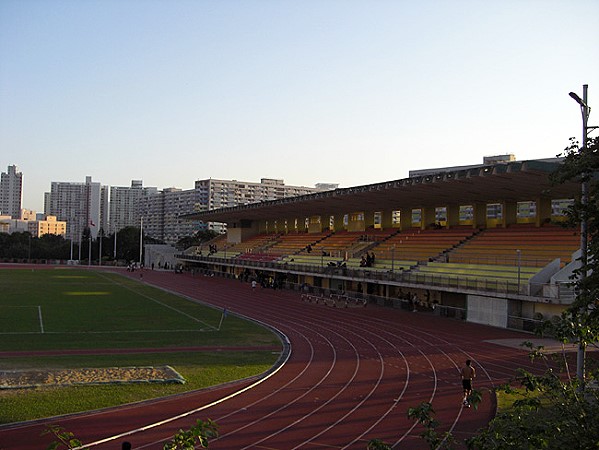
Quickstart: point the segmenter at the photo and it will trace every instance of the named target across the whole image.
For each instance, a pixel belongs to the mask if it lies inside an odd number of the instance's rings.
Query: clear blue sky
[[[105,185],[129,186],[131,179],[142,179],[145,186],[191,188],[195,179],[214,178],[259,181],[261,177],[282,178],[289,185],[313,186],[316,182],[334,182],[346,187],[407,177],[408,170],[482,163],[483,156],[512,153],[519,159],[554,157],[567,146],[569,136],[581,137],[581,113],[567,92],[582,93],[582,84],[589,84],[589,104],[596,109],[589,122],[599,126],[599,0],[432,1],[428,0],[212,0],[0,0],[0,172],[15,163],[24,174],[24,207],[40,211],[51,181],[83,182],[88,175]]]

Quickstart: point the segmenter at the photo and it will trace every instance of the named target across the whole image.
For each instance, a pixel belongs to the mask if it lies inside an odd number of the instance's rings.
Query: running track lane
[[[491,339],[528,339],[525,334],[446,319],[427,314],[377,307],[339,309],[303,302],[296,292],[262,289],[252,290],[249,284],[220,278],[177,274],[171,272],[145,271],[143,281],[220,308],[226,307],[232,313],[254,318],[279,330],[287,336],[291,345],[290,358],[280,369],[263,380],[251,379],[177,396],[88,413],[0,427],[0,449],[39,450],[45,448],[51,439],[39,436],[48,424],[59,424],[87,444],[106,441],[92,445],[94,449],[119,449],[122,441],[129,440],[135,449],[159,449],[180,429],[188,428],[198,419],[210,418],[218,422],[220,437],[210,442],[210,448],[231,450],[244,449],[365,449],[368,441],[376,437],[400,449],[420,449],[426,446],[418,435],[423,429],[407,418],[407,409],[424,401],[432,402],[442,432],[450,430],[459,441],[468,437],[494,416],[495,403],[488,389],[513,377],[515,368],[522,367],[534,371],[524,351],[484,342]],[[478,410],[462,408],[459,369],[467,358],[472,359],[479,372],[474,387],[483,391],[483,403]]]

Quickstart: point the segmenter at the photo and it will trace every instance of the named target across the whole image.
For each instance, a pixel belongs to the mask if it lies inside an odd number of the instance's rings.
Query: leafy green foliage
[[[196,425],[192,426],[189,430],[179,430],[175,435],[172,440],[164,445],[163,450],[194,450],[198,444],[201,448],[208,448],[210,439],[218,437],[218,425],[213,421],[209,419],[205,421],[197,420]]]
[[[50,425],[41,435],[52,434],[57,440],[53,441],[47,448],[47,450],[58,450],[64,448],[69,449],[73,449],[81,446],[82,442],[75,438],[74,434],[57,425]]]
[[[391,450],[391,446],[390,446],[381,440],[379,439],[372,439],[367,445],[366,450]]]
[[[199,230],[192,236],[183,237],[176,243],[176,247],[181,250],[183,250],[192,246],[196,246],[209,241],[218,236],[219,234],[212,230]]]
[[[545,372],[540,376],[520,368],[514,381],[519,384],[520,389],[515,389],[509,384],[495,389],[499,393],[504,393],[516,396],[511,408],[497,415],[484,430],[467,442],[468,448],[480,450],[511,449],[562,449],[566,447],[570,449],[584,449],[597,448],[599,443],[599,424],[596,419],[599,415],[599,392],[595,389],[580,390],[578,381],[552,369],[549,356],[543,352],[543,347],[531,347],[530,359],[546,362]],[[564,359],[565,354],[555,356]]]
[[[202,448],[208,448],[210,439],[218,437],[218,424],[210,419],[203,421],[198,419],[195,425],[191,426],[188,430],[181,429],[174,435],[172,439],[163,446],[163,450],[194,450],[198,444]],[[48,445],[47,450],[73,449],[83,446],[82,442],[76,438],[72,432],[66,431],[63,427],[56,425],[50,425],[41,435],[52,434],[56,439]]]
[[[61,236],[49,234],[43,236],[39,238],[33,236],[28,232],[16,232],[11,234],[4,233],[0,233],[0,258],[9,259],[31,259],[35,260],[46,259],[68,259],[70,255],[70,243]]]
[[[588,190],[588,201],[583,201],[582,197],[575,200],[574,204],[567,212],[570,226],[585,222],[588,235],[587,253],[580,258],[581,267],[574,271],[573,281],[576,291],[576,297],[574,302],[562,316],[560,321],[554,321],[545,325],[544,331],[554,335],[563,342],[579,342],[584,346],[599,340],[599,196],[599,180],[597,176],[599,172],[599,138],[589,138],[586,147],[579,148],[577,141],[572,138],[569,146],[564,151],[564,163],[552,176],[553,181],[557,183],[574,182],[586,183]]]
[[[412,419],[423,426],[425,429],[420,435],[427,443],[431,450],[438,449],[452,449],[455,441],[453,436],[450,432],[446,432],[441,435],[437,433],[436,429],[440,424],[434,417],[435,412],[430,402],[423,402],[416,407],[410,407],[407,412],[408,418]],[[473,397],[473,400],[480,399],[480,392],[478,395]]]

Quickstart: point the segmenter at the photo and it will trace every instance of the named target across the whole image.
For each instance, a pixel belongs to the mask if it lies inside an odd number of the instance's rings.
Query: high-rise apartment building
[[[200,222],[184,219],[183,216],[200,211],[217,209],[314,193],[336,188],[338,185],[330,184],[315,188],[292,186],[286,186],[283,180],[263,178],[260,183],[231,180],[224,180],[208,179],[196,181],[194,189],[184,190],[173,188],[164,189],[154,196],[148,196],[142,202],[142,210],[144,233],[149,236],[168,243],[173,244],[183,237],[190,236],[201,229],[210,229],[220,233],[226,231],[225,224],[215,223],[204,224]]]
[[[333,184],[319,185],[325,187],[320,187],[312,188],[308,187],[288,186],[284,184],[284,180],[263,178],[260,183],[239,181],[235,180],[221,180],[213,179],[199,180],[195,182],[195,189],[198,193],[198,199],[202,208],[210,210],[247,204],[279,199],[296,196],[310,194],[336,188],[338,186]]]
[[[0,179],[0,214],[10,216],[14,219],[19,219],[22,202],[22,173],[17,171],[17,166],[13,165],[8,167],[8,171],[6,173],[2,172]]]
[[[67,221],[66,237],[75,241],[81,239],[85,229],[89,228],[92,238],[96,239],[101,229],[104,233],[108,233],[108,188],[97,182],[92,182],[92,177],[88,176],[85,183],[73,182],[51,182],[51,192],[45,194],[44,214],[55,216],[59,221]]]
[[[199,180],[195,182],[195,189],[197,193],[197,203],[195,211],[211,210],[285,198],[316,193],[337,188],[339,184],[321,183],[317,184],[315,188],[299,186],[289,186],[284,184],[284,180],[264,178],[259,183],[230,180],[219,180],[213,179]],[[224,224],[210,223],[206,227],[218,232],[223,232],[227,229]]]
[[[174,244],[181,238],[192,235],[200,229],[200,222],[193,222],[183,218],[184,215],[194,212],[197,204],[197,194],[194,189],[188,190],[183,190],[175,188],[162,189],[157,195],[148,196],[142,199],[142,205],[141,212],[143,223],[144,234],[169,244]]]
[[[131,180],[131,187],[126,187],[110,186],[110,209],[109,226],[110,234],[128,226],[139,227],[141,222],[142,213],[141,209],[142,205],[146,204],[145,198],[158,194],[157,187],[143,187],[143,180]]]

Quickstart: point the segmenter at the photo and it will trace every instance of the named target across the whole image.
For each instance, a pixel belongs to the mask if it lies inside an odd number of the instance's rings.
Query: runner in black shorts
[[[462,368],[460,372],[462,380],[463,392],[463,405],[467,407],[471,406],[468,400],[469,397],[472,392],[472,381],[476,374],[475,368],[471,366],[471,360],[466,360],[466,365]]]

